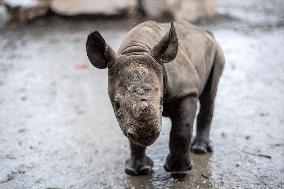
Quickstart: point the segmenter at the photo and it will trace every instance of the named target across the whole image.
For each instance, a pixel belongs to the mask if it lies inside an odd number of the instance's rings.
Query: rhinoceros
[[[154,143],[160,133],[162,124],[162,116],[170,117],[172,124],[169,145],[169,153],[163,168],[173,176],[184,177],[191,168],[191,161],[189,155],[190,150],[199,154],[212,152],[212,143],[209,138],[210,126],[213,114],[214,104],[218,82],[224,68],[224,55],[219,45],[211,32],[204,30],[185,21],[179,21],[170,24],[147,21],[136,26],[129,32],[116,53],[105,41],[99,32],[95,31],[88,36],[86,44],[86,49],[89,60],[94,67],[101,69],[108,69],[108,94],[116,117],[123,134],[128,138],[130,145],[130,158],[126,160],[125,167],[126,174],[133,175],[143,175],[152,173],[153,161],[145,153],[147,147]],[[195,137],[191,143],[194,120],[197,112],[198,102],[201,106],[197,116],[197,131]]]

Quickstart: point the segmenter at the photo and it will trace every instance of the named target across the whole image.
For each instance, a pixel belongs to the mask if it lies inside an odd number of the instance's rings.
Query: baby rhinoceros
[[[186,175],[191,168],[191,161],[189,155],[190,150],[196,153],[200,154],[212,151],[212,145],[209,139],[210,126],[213,114],[214,104],[218,82],[224,66],[224,57],[221,49],[211,33],[203,30],[186,22],[176,22],[169,28],[169,24],[163,24],[148,20],[132,29],[124,40],[117,53],[108,45],[98,31],[91,33],[88,37],[86,44],[87,56],[94,67],[101,69],[108,68],[108,92],[116,118],[123,133],[129,140],[130,144],[131,156],[126,162],[125,172],[130,175],[143,175],[152,173],[153,161],[145,153],[146,147],[152,144],[157,138],[161,130],[162,116],[170,117],[172,124],[169,146],[170,150],[164,166],[165,170],[173,176],[182,177]],[[198,101],[200,102],[200,110],[197,117],[197,133],[191,144],[193,123],[196,114]]]

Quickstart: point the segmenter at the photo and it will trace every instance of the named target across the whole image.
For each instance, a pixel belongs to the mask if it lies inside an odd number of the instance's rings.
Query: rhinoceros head
[[[152,144],[157,138],[161,130],[162,114],[163,108],[161,100],[165,91],[164,84],[163,74],[165,74],[163,70],[163,63],[167,63],[173,60],[176,56],[178,48],[178,42],[176,33],[173,24],[170,30],[149,52],[139,52],[123,53],[118,56],[116,54],[97,31],[91,33],[88,37],[86,45],[88,58],[94,67],[101,69],[108,68],[108,92],[116,118],[123,133],[131,142],[144,147]]]

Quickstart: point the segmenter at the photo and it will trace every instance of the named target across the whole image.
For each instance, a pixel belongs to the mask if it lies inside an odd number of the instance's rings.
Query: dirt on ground
[[[38,19],[24,26],[13,28],[4,28],[3,14],[0,14],[0,172],[0,189],[48,188],[189,188],[284,188],[284,52],[284,4],[282,0],[263,1],[255,0],[246,1],[228,0],[220,0],[217,9],[219,15],[210,21],[202,20],[197,25],[212,31],[224,50],[226,61],[226,67],[220,82],[212,128],[211,138],[215,145],[213,154],[199,155],[192,154],[193,168],[188,177],[182,182],[173,179],[164,171],[163,166],[168,151],[168,140],[171,123],[169,119],[163,117],[163,129],[157,141],[146,152],[154,161],[154,173],[149,176],[131,177],[124,174],[124,162],[129,156],[128,142],[118,127],[107,93],[107,71],[93,68],[86,57],[85,46],[86,37],[92,30],[99,30],[110,45],[117,49],[128,30],[139,23],[134,19],[76,19],[54,16]]]

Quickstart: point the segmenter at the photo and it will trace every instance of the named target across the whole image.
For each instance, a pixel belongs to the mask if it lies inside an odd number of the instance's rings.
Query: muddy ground
[[[193,169],[188,177],[182,183],[172,179],[165,172],[162,166],[168,151],[168,137],[171,123],[167,118],[163,119],[163,128],[160,138],[148,149],[147,154],[154,159],[155,166],[153,176],[131,177],[124,174],[124,161],[129,155],[127,140],[122,134],[115,119],[107,94],[107,70],[97,70],[88,64],[85,49],[85,41],[88,34],[95,29],[100,30],[110,44],[116,49],[129,29],[139,22],[132,19],[85,20],[62,18],[54,16],[37,20],[27,25],[16,28],[6,29],[3,24],[5,19],[3,14],[0,14],[0,163],[0,189],[47,188],[218,188],[284,188],[284,52],[284,4],[282,0],[264,1],[253,0],[247,1],[228,0],[221,1],[218,7],[219,16],[212,21],[200,21],[199,25],[212,31],[223,48],[226,56],[226,67],[219,88],[211,138],[215,145],[214,153],[206,155],[192,155]]]

